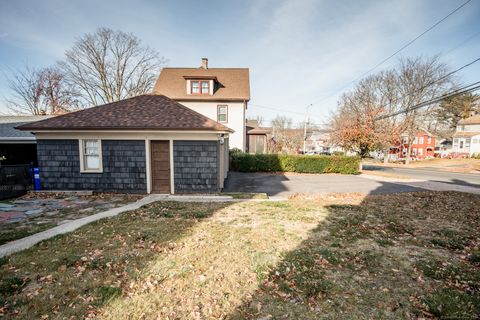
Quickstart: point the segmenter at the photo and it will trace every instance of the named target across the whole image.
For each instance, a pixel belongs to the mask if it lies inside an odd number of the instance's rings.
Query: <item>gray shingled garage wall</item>
[[[41,186],[42,190],[90,190],[104,192],[146,193],[145,144],[144,140],[102,140],[103,173],[80,173],[79,140],[37,140],[37,150],[40,172]]]
[[[218,141],[173,141],[173,148],[174,170],[174,183],[175,193],[208,192],[215,192],[219,191],[218,180]]]

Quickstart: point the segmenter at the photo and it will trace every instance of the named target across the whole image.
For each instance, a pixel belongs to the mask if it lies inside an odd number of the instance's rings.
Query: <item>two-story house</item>
[[[426,130],[421,128],[417,133],[412,142],[408,141],[408,137],[405,133],[401,137],[401,143],[399,147],[395,148],[398,154],[398,158],[403,158],[407,157],[409,144],[411,143],[411,157],[417,159],[433,158],[434,157],[436,141],[435,136]]]
[[[207,59],[203,57],[201,67],[197,68],[163,68],[153,90],[153,94],[159,94],[164,95],[199,113],[224,125],[234,130],[234,133],[230,134],[229,145],[230,148],[238,148],[242,150],[246,150],[246,135],[245,114],[250,98],[249,68],[209,68]]]
[[[452,152],[458,154],[469,156],[480,154],[480,115],[475,115],[465,119],[460,120],[457,125],[456,130],[453,136],[453,143]]]

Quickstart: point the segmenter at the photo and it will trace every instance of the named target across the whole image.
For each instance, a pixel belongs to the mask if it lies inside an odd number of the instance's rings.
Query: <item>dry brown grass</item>
[[[373,170],[367,170],[363,169],[361,173],[365,174],[382,177],[393,179],[402,180],[409,180],[413,179],[411,177],[385,172]]]
[[[366,160],[364,164],[370,164],[380,166],[392,167],[407,168],[434,168],[445,171],[452,172],[475,173],[480,173],[480,159],[448,159],[444,158],[442,159],[436,158],[434,159],[430,159],[415,161],[413,161],[408,165],[397,163],[392,163],[384,164],[383,162],[379,162]]]
[[[474,316],[480,311],[479,284],[479,210],[480,196],[449,192],[424,192],[365,197],[357,194],[308,197],[297,195],[286,202],[227,203],[180,203],[162,202],[89,225],[73,233],[44,242],[34,248],[11,256],[0,268],[0,301],[5,318],[75,318],[96,317],[114,319],[234,319],[396,318],[450,316]]]

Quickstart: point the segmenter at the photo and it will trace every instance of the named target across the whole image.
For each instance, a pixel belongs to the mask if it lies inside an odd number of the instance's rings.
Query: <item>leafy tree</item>
[[[352,92],[346,93],[340,99],[337,110],[332,118],[331,125],[331,137],[332,141],[347,150],[356,152],[362,157],[366,157],[371,151],[387,149],[398,139],[399,133],[402,127],[397,123],[395,118],[389,118],[379,121],[377,118],[387,113],[394,111],[395,106],[396,95],[394,78],[392,72],[384,72],[368,77],[360,82]]]
[[[341,98],[336,111],[332,119],[332,136],[334,141],[348,150],[356,151],[363,157],[371,151],[384,149],[386,154],[389,148],[397,143],[402,133],[408,135],[408,141],[412,141],[421,127],[429,128],[430,123],[435,120],[431,118],[435,106],[418,109],[412,108],[422,102],[427,101],[448,91],[453,85],[452,77],[448,75],[448,67],[439,61],[438,57],[424,58],[416,58],[400,59],[399,65],[395,68],[372,75],[364,79],[350,92],[345,93]],[[399,116],[378,119],[383,115],[389,115],[396,112],[400,112]],[[410,161],[411,144],[409,144],[406,163]]]
[[[445,99],[441,102],[439,106],[435,110],[435,116],[439,122],[447,126],[449,130],[448,129],[448,133],[452,134],[456,127],[458,122],[462,119],[466,118],[473,114],[480,113],[480,96],[470,93],[465,93],[460,95],[459,95]]]

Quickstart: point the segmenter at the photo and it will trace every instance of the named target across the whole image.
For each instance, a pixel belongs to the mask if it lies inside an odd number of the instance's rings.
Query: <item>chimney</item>
[[[202,62],[201,67],[205,69],[208,69],[208,58],[202,58]]]

